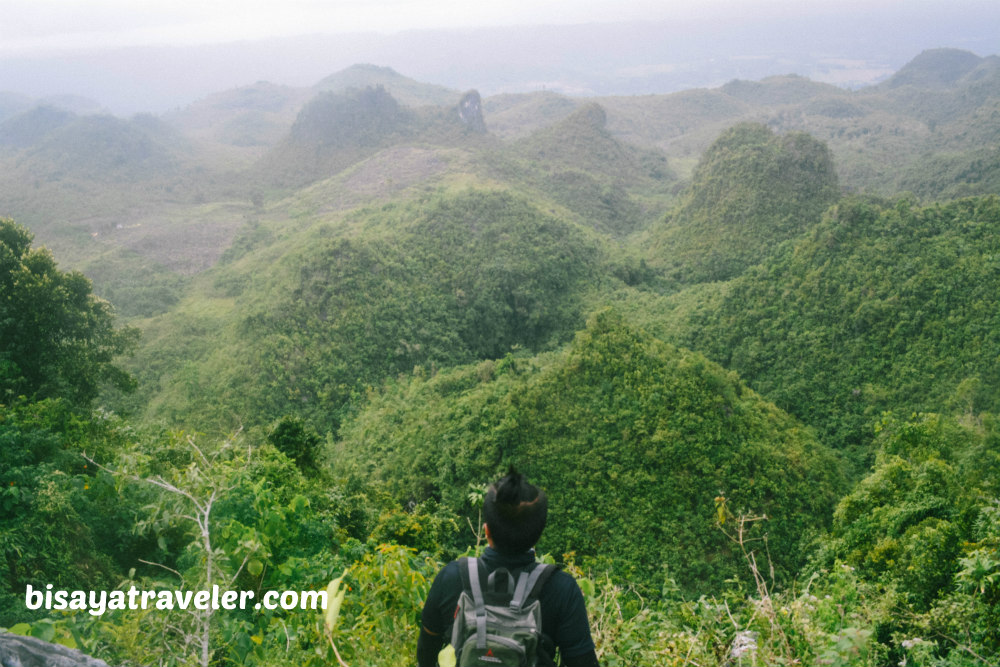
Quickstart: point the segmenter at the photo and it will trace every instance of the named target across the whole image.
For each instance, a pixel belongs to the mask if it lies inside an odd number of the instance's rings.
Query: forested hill
[[[779,243],[796,237],[817,224],[822,214],[841,194],[829,149],[821,142],[803,133],[792,132],[780,137],[764,126],[756,124],[740,124],[726,131],[707,150],[695,172],[691,185],[665,223],[651,227],[649,261],[679,282],[686,283],[726,280],[765,260]]]
[[[386,68],[358,65],[303,90],[264,82],[216,95],[165,116],[124,119],[10,99],[0,109],[0,569],[0,625],[82,646],[116,664],[331,664],[337,645],[349,664],[409,664],[419,606],[440,563],[482,546],[480,504],[485,485],[514,465],[548,490],[553,513],[538,550],[581,580],[603,664],[727,665],[752,642],[756,664],[989,666],[1000,653],[1000,306],[1000,95],[998,59],[948,49],[925,52],[881,85],[852,92],[790,76],[667,95],[583,100],[544,93],[492,97],[412,81]],[[117,586],[302,590],[322,588],[346,571],[340,625],[324,629],[314,615],[283,611],[186,616],[155,612],[57,615],[24,607],[24,588]]]
[[[1000,387],[1000,309],[994,296],[1000,289],[1000,259],[996,226],[1000,216],[1000,200],[989,196],[921,207],[904,198],[893,204],[855,199],[844,200],[831,209],[823,221],[801,240],[783,247],[774,259],[755,267],[728,285],[716,308],[692,315],[679,342],[702,351],[739,374],[780,406],[818,428],[830,445],[859,445],[867,441],[872,420],[884,410],[979,413],[1000,411],[995,387]]]
[[[674,348],[627,326],[614,311],[598,312],[564,351],[531,358],[510,357],[395,382],[346,425],[335,451],[335,468],[354,478],[381,481],[394,497],[420,499],[461,515],[466,506],[469,481],[489,476],[503,462],[516,461],[560,502],[540,547],[557,554],[572,550],[578,558],[642,587],[659,588],[665,569],[690,593],[714,589],[741,571],[737,560],[706,555],[733,555],[727,537],[711,525],[712,501],[721,494],[772,518],[768,536],[775,570],[788,581],[803,563],[804,547],[824,525],[835,500],[844,488],[840,460],[800,424],[745,387],[737,377],[696,354]],[[436,443],[434,447],[413,446],[421,442]],[[756,530],[749,539],[760,539],[763,533]]]

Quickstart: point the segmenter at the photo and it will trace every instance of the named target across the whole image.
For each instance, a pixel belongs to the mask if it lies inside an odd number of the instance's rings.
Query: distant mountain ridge
[[[674,12],[658,20],[631,21],[624,13],[616,22],[569,25],[525,25],[380,33],[376,25],[368,32],[306,35],[184,47],[169,46],[99,47],[89,51],[18,53],[6,45],[5,67],[0,72],[0,89],[22,92],[37,97],[68,93],[94,98],[121,116],[139,112],[166,113],[217,92],[264,80],[295,87],[309,87],[326,76],[357,63],[385,64],[415,79],[460,91],[475,87],[485,96],[546,90],[571,95],[601,96],[667,94],[694,88],[717,87],[732,79],[755,80],[790,73],[852,89],[883,81],[921,50],[952,45],[980,54],[997,53],[996,25],[1000,24],[1000,6],[971,0],[958,6],[924,3],[904,8],[885,2],[858,8],[825,4],[798,7],[795,11],[756,11],[742,7],[707,18],[704,11]]]
[[[403,76],[392,68],[370,64],[357,64],[323,78],[311,88],[319,93],[325,91],[341,92],[353,89],[361,89],[372,86],[381,86],[398,101],[405,106],[411,107],[422,106],[444,106],[452,104],[460,92],[443,86],[419,82],[409,77]]]
[[[76,117],[71,112],[53,107],[47,106],[36,106],[5,120],[0,123],[0,145],[15,148],[26,148],[34,145],[41,141],[50,133],[71,122]]]
[[[841,188],[887,195],[906,189],[924,198],[955,197],[1000,190],[1000,159],[993,147],[1000,139],[999,59],[953,50],[934,50],[917,55],[891,83],[852,91],[796,76],[769,77],[758,81],[734,80],[719,87],[648,96],[573,98],[546,91],[481,98],[482,125],[473,130],[461,121],[462,92],[412,80],[387,67],[356,65],[300,88],[263,82],[217,93],[159,118],[147,115],[124,121],[105,114],[88,115],[10,95],[0,99],[8,115],[0,121],[0,213],[30,223],[41,241],[49,244],[75,266],[85,266],[110,248],[127,248],[159,258],[171,258],[164,270],[199,271],[223,255],[242,219],[256,219],[280,198],[319,197],[318,210],[333,211],[365,201],[384,201],[433,183],[479,180],[527,188],[601,234],[626,235],[643,231],[668,212],[671,200],[685,190],[703,153],[727,129],[742,122],[761,124],[780,136],[802,131],[828,146]],[[196,247],[201,238],[222,246],[205,250]],[[227,213],[214,223],[213,205]],[[197,236],[185,227],[198,219]],[[307,184],[311,194],[296,194]]]
[[[906,86],[913,86],[921,88],[938,89],[976,82],[995,77],[1000,69],[1000,56],[980,57],[965,50],[945,48],[928,50],[921,53],[886,81],[878,86],[891,89]]]
[[[417,142],[448,144],[472,140],[486,131],[479,106],[479,96],[474,91],[444,107],[422,107],[415,109],[403,106],[381,84],[361,88],[350,88],[343,92],[320,92],[302,108],[285,137],[255,166],[254,170],[264,184],[301,185],[334,175],[383,149],[396,145]]]

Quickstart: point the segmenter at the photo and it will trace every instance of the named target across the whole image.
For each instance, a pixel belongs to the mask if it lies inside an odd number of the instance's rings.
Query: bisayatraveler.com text
[[[86,611],[95,616],[103,615],[106,611],[155,609],[164,611],[183,610],[213,611],[222,610],[266,609],[271,610],[325,610],[327,605],[327,591],[267,591],[258,598],[253,590],[220,590],[219,585],[213,585],[210,590],[141,590],[133,586],[127,590],[93,591],[53,589],[53,584],[47,584],[44,589],[35,589],[28,584],[25,594],[25,605],[29,610]]]

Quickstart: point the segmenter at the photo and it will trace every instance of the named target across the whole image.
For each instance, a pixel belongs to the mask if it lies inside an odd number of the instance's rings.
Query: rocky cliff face
[[[0,667],[108,667],[107,663],[61,645],[49,643],[36,638],[0,632]]]
[[[487,131],[482,111],[482,104],[480,95],[477,91],[473,90],[466,93],[459,103],[458,108],[459,117],[467,128],[478,133],[484,133]]]

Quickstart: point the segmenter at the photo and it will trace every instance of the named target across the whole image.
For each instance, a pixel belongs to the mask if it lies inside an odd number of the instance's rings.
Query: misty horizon
[[[144,112],[160,114],[187,106],[211,94],[264,81],[294,87],[311,87],[327,76],[358,63],[389,67],[407,77],[460,91],[475,89],[485,96],[546,90],[572,96],[665,94],[693,88],[714,88],[734,79],[757,80],[771,76],[792,74],[845,88],[859,88],[882,81],[925,50],[955,47],[985,57],[999,52],[997,32],[978,15],[952,13],[945,20],[918,12],[899,13],[884,10],[863,15],[850,11],[834,16],[762,16],[753,19],[707,20],[411,30],[391,34],[367,33],[320,34],[187,46],[135,46],[5,56],[0,78],[0,91],[37,101],[66,95],[93,101],[93,109],[125,116]]]

